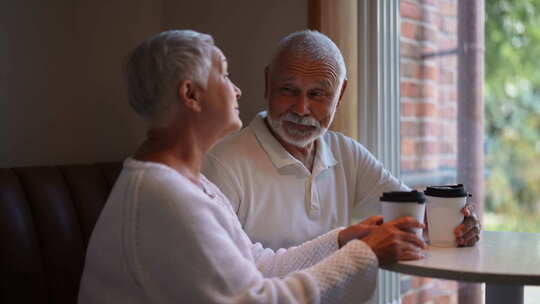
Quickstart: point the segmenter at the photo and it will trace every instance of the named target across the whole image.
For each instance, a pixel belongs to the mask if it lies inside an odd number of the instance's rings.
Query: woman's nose
[[[238,100],[241,97],[242,93],[239,87],[238,87],[234,84],[233,84],[236,97]]]

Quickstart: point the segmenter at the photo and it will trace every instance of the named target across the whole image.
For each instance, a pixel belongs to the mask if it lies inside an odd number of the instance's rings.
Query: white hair
[[[150,37],[135,48],[128,58],[126,66],[128,97],[129,103],[139,115],[148,120],[152,120],[157,117],[168,108],[171,99],[165,97],[173,92],[181,81],[192,80],[204,88],[206,87],[210,70],[212,66],[212,59],[214,44],[213,38],[209,35],[200,33],[190,30],[169,30]]]
[[[325,35],[317,31],[309,30],[304,30],[292,33],[283,38],[279,43],[270,62],[270,68],[272,69],[282,55],[292,56],[296,58],[306,59],[314,61],[321,61],[326,62],[336,67],[339,76],[342,80],[346,78],[346,68],[342,53],[333,41]]]

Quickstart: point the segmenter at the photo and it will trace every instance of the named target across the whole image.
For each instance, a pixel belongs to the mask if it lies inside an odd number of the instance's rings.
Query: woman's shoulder
[[[152,202],[172,202],[181,203],[184,201],[192,201],[202,199],[201,191],[187,178],[179,173],[175,170],[163,164],[152,162],[146,162],[130,159],[124,163],[124,174],[129,181],[129,187],[136,195],[142,203],[147,201]]]

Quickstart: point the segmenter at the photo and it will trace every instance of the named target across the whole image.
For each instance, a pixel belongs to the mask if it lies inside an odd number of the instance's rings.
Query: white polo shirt
[[[339,133],[329,131],[316,141],[317,148],[312,173],[301,162],[288,153],[271,133],[265,122],[266,112],[261,112],[253,120],[248,127],[219,143],[208,155],[203,172],[229,199],[244,229],[253,241],[261,242],[264,246],[275,249],[294,246],[323,234],[337,227],[348,225],[350,218],[363,218],[380,213],[379,197],[383,192],[407,188],[385,170],[381,164],[359,143]]]

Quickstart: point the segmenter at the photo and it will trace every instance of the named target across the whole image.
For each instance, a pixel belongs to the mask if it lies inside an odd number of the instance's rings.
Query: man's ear
[[[345,78],[342,85],[341,90],[338,101],[337,107],[339,107],[341,103],[348,83],[346,78]]]
[[[187,108],[193,111],[197,112],[201,112],[202,109],[200,103],[200,89],[194,81],[190,80],[184,80],[179,84],[177,88],[178,98],[181,103]]]
[[[265,90],[264,88],[264,98],[267,99],[268,97],[269,91],[268,93],[269,87],[268,81],[269,79],[269,74],[268,76],[269,71],[269,67],[267,65],[264,70]]]

